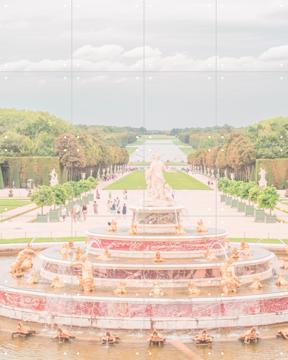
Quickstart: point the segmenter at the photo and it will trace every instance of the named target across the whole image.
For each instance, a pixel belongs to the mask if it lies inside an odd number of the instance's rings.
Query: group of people
[[[123,193],[123,198],[122,203],[119,197],[120,196],[118,196],[113,199],[112,200],[112,196],[111,192],[109,192],[107,204],[107,208],[110,213],[119,215],[121,214],[125,216],[127,213],[127,206],[126,202],[128,199],[128,194],[127,190],[124,190]]]

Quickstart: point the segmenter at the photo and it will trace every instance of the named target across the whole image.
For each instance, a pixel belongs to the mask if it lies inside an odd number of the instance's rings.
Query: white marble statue
[[[258,183],[260,187],[266,188],[265,187],[267,186],[266,173],[265,169],[264,168],[260,168],[259,174],[259,178],[260,178]]]
[[[233,181],[235,179],[235,175],[236,174],[232,173],[230,175],[231,180]]]
[[[148,193],[152,200],[172,200],[172,190],[165,180],[164,175],[164,165],[162,161],[161,162],[157,156],[152,161],[149,168],[145,172],[145,178],[146,180]]]
[[[59,181],[58,183],[58,176],[56,171],[55,168],[53,168],[50,174],[50,186],[53,186],[58,185]]]

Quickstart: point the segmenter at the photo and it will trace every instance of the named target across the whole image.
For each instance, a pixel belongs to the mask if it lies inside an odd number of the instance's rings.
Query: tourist
[[[62,221],[65,222],[67,214],[67,209],[65,206],[61,208],[61,213]]]
[[[127,213],[127,207],[125,203],[124,202],[122,209],[122,215],[124,215],[124,217]]]
[[[96,199],[100,199],[100,194],[97,186],[96,191]]]
[[[87,211],[88,213],[87,205],[85,204],[83,204],[82,209],[83,220],[86,221],[87,219]]]
[[[70,213],[72,221],[76,222],[76,211],[74,206],[73,206],[70,211]]]
[[[126,200],[128,199],[128,193],[126,189],[123,191],[123,199]]]
[[[98,205],[96,201],[94,201],[93,204],[93,211],[94,215],[98,214]]]
[[[76,204],[75,207],[75,221],[80,221],[81,213],[81,209],[79,204]]]

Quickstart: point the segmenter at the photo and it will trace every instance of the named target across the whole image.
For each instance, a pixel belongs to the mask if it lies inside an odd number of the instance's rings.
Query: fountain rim
[[[217,262],[194,263],[190,263],[188,259],[187,263],[173,264],[165,264],[165,262],[157,264],[153,263],[149,264],[137,263],[138,264],[121,263],[121,261],[118,263],[101,260],[97,263],[97,257],[92,263],[94,267],[105,268],[119,268],[132,269],[141,267],[142,268],[154,270],[167,269],[177,269],[181,268],[186,269],[201,268],[205,268],[209,266],[219,267],[225,263],[225,260]],[[235,267],[249,264],[250,265],[254,265],[260,263],[264,261],[270,261],[275,258],[275,254],[263,249],[266,254],[259,258],[253,259],[254,258],[241,259],[234,263]],[[68,261],[47,256],[45,253],[42,252],[37,255],[42,260],[61,264],[70,265],[74,262],[75,264],[75,260]]]
[[[227,302],[236,302],[248,300],[265,300],[270,299],[288,297],[288,291],[283,291],[268,293],[262,293],[250,295],[212,296],[192,296],[172,298],[170,297],[159,297],[139,296],[135,297],[123,296],[103,296],[91,295],[89,296],[81,294],[70,294],[64,293],[58,294],[40,291],[39,292],[27,289],[18,289],[0,284],[0,292],[21,294],[47,298],[48,297],[58,299],[67,299],[75,301],[102,302],[133,303],[137,304],[145,302],[145,304],[179,304],[202,303],[210,303],[214,301],[222,303]],[[0,307],[6,307],[6,304],[0,304]],[[16,305],[14,308],[18,308]]]
[[[120,235],[116,233],[102,233],[97,232],[97,229],[91,229],[86,231],[86,236],[92,236],[100,238],[111,239],[120,239],[146,241],[153,239],[156,240],[195,240],[207,238],[213,238],[226,237],[228,234],[226,230],[222,229],[208,228],[208,232],[208,233],[201,233],[179,234],[161,234],[163,235],[155,234],[151,234],[147,233],[139,235],[123,234]],[[214,233],[210,233],[209,229],[217,231]]]

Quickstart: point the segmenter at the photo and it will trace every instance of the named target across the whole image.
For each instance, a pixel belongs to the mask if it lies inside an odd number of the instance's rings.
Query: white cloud
[[[288,45],[282,45],[284,46],[273,47],[269,49],[262,53],[262,54],[260,57],[261,60],[268,61],[286,60],[287,62],[288,56]]]
[[[143,68],[143,47],[137,47],[126,50],[121,46],[111,44],[98,47],[90,45],[86,45],[77,49],[74,53],[74,70],[79,71],[83,70],[88,71],[141,71]],[[176,70],[187,71],[191,70],[196,71],[210,71],[215,68],[216,60],[215,56],[206,58],[196,58],[190,55],[184,53],[168,54],[163,54],[160,49],[147,46],[145,50],[146,57],[145,64],[147,70],[160,71],[171,71]],[[288,45],[277,46],[266,50],[257,56],[223,57],[217,59],[218,66],[218,70],[273,70],[286,69],[288,66]],[[61,71],[70,70],[70,59],[64,59],[52,60],[50,59],[45,59],[38,61],[22,60],[0,64],[0,71],[13,71],[54,70]]]
[[[161,51],[157,48],[151,48],[150,46],[146,46],[144,47],[137,47],[128,51],[126,51],[123,55],[123,57],[130,58],[142,58],[143,56],[144,50],[145,52],[145,57],[148,58],[160,57],[162,55]]]
[[[82,60],[90,61],[92,62],[103,61],[118,59],[124,51],[124,48],[120,46],[111,44],[113,45],[106,45],[98,47],[93,46],[89,45],[86,45],[78,49],[74,52],[74,58]]]

